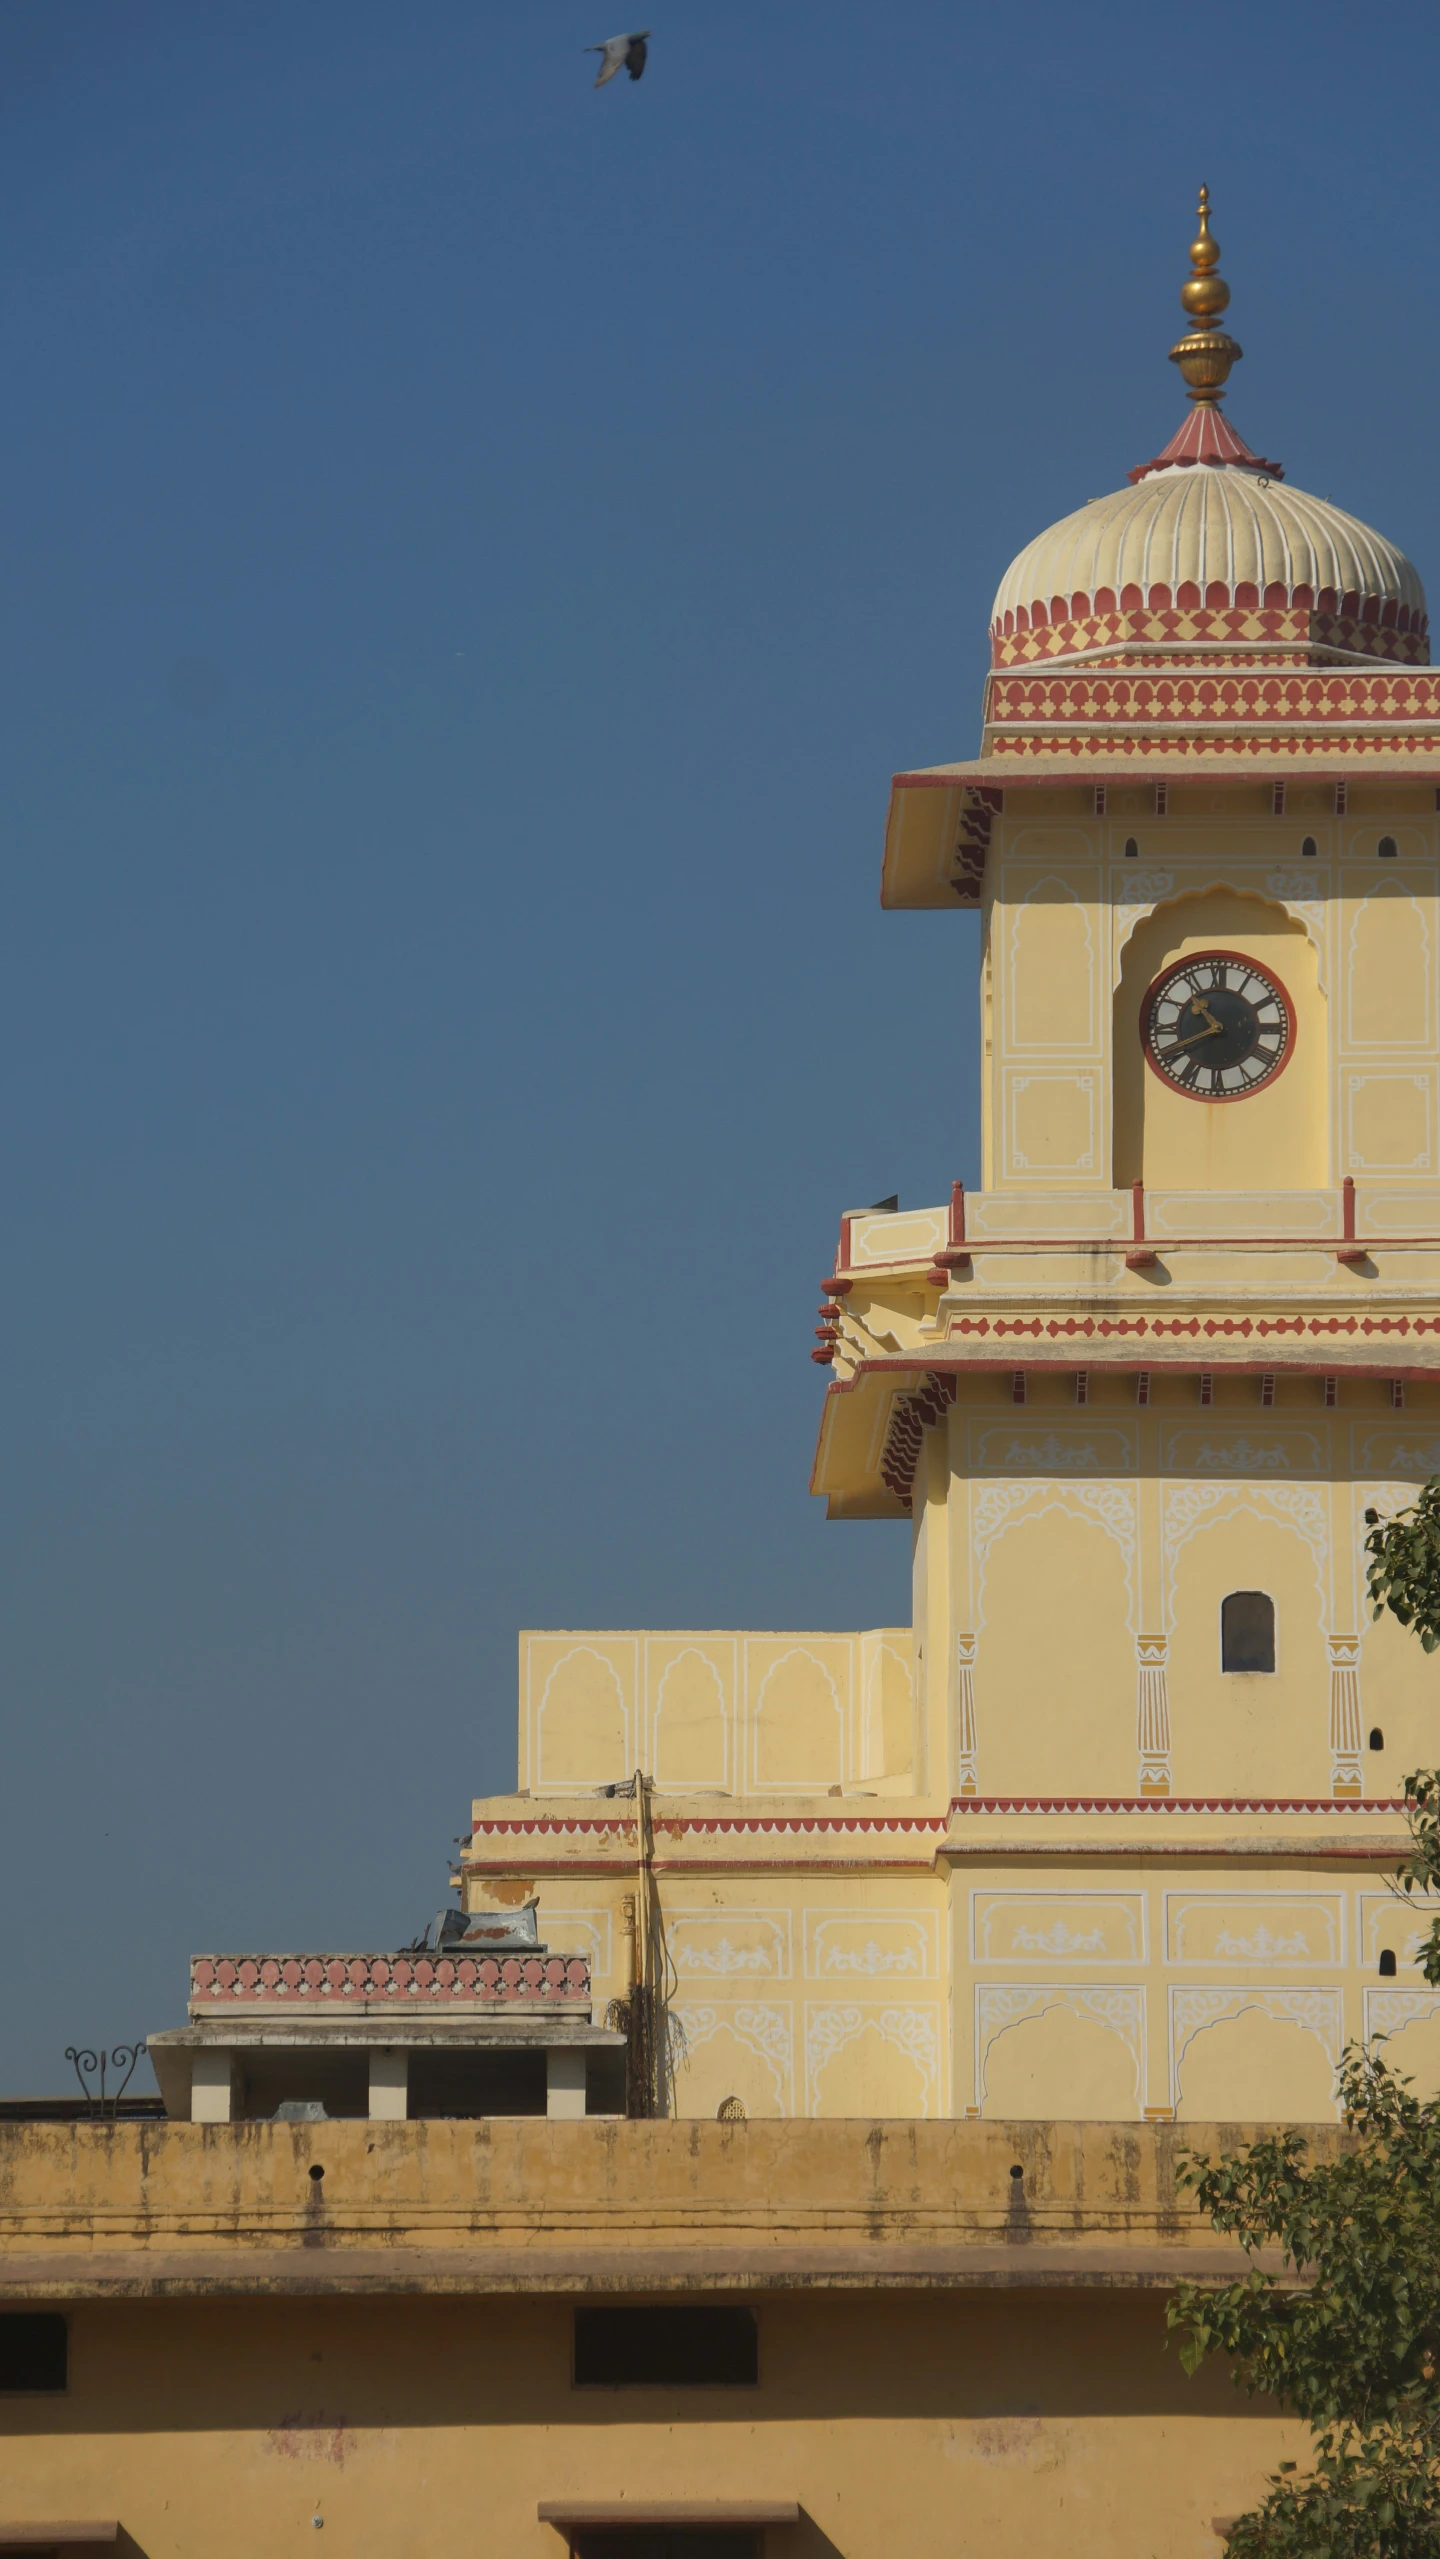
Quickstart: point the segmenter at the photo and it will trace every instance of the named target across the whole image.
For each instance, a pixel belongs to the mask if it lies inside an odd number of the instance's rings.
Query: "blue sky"
[[[472,1793],[512,1782],[515,1628],[531,1624],[865,1625],[908,1613],[905,1532],[825,1525],[805,1490],[822,1379],[805,1354],[840,1209],[894,1190],[913,1202],[977,1172],[973,921],[878,913],[880,835],[890,770],[974,750],[989,598],[1021,543],[1157,449],[1182,414],[1170,346],[1197,182],[1208,179],[1243,346],[1229,411],[1253,444],[1432,564],[1438,561],[1430,277],[1439,20],[1427,5],[1165,8],[650,0],[651,67],[594,95],[583,47],[615,30],[590,1],[49,0],[0,14],[0,772],[5,844],[0,1016],[4,1324],[0,1898],[10,1947],[0,2086],[60,2087],[64,2047],[180,2023],[192,1948],[392,1945],[436,1909]]]

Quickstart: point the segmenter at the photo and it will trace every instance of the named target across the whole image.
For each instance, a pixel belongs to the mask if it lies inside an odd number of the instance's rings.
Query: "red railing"
[[[592,1996],[589,1959],[580,1955],[460,1955],[407,1953],[379,1955],[222,1955],[193,1957],[190,1970],[191,2008],[231,2007],[237,2003],[293,2003],[298,2005],[441,2002],[587,2004]]]

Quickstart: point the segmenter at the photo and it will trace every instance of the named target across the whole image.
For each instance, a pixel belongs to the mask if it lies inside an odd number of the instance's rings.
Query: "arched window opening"
[[[1131,836],[1125,840],[1124,849],[1124,859],[1138,859],[1139,848],[1137,840]]]
[[[1382,1728],[1376,1727],[1369,1732],[1368,1746],[1371,1751],[1384,1751],[1384,1737]]]
[[[1393,836],[1386,835],[1379,840],[1378,849],[1378,858],[1385,859],[1395,859],[1399,855],[1396,840]]]
[[[1380,1952],[1378,1970],[1381,1977],[1392,1978],[1397,1974],[1397,1958],[1394,1950],[1386,1948]]]
[[[1316,841],[1312,836],[1307,836],[1302,840],[1301,853],[1303,858],[1317,858],[1318,850]]]
[[[1275,1617],[1273,1600],[1265,1593],[1235,1592],[1223,1599],[1221,1611],[1222,1672],[1228,1673],[1273,1673],[1275,1668]]]

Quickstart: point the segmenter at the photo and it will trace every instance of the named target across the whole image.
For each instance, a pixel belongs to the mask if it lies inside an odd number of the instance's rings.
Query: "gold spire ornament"
[[[1229,288],[1217,271],[1221,250],[1209,231],[1209,188],[1202,185],[1199,192],[1199,227],[1190,251],[1191,273],[1181,290],[1180,299],[1193,327],[1170,351],[1170,360],[1179,366],[1192,402],[1215,407],[1224,397],[1223,387],[1234,364],[1242,358],[1243,350],[1227,332],[1214,325],[1230,303]]]

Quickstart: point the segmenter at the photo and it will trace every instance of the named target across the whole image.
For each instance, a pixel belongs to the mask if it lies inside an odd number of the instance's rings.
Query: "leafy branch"
[[[1415,1632],[1427,1654],[1440,1647],[1440,1476],[1429,1478],[1413,1505],[1386,1520],[1372,1507],[1365,1511],[1368,1590],[1375,1620],[1388,1609],[1402,1626]]]
[[[1440,2106],[1418,2100],[1376,2054],[1350,2049],[1341,2071],[1342,2104],[1351,2139],[1339,2159],[1312,2164],[1305,2135],[1289,2129],[1215,2163],[1191,2157],[1180,2175],[1218,2231],[1238,2239],[1252,2262],[1246,2275],[1221,2290],[1183,2283],[1166,2309],[1187,2372],[1214,2352],[1229,2358],[1237,2387],[1275,2397],[1307,2421],[1316,2439],[1309,2473],[1282,2464],[1260,2506],[1236,2523],[1229,2542],[1232,2559],[1433,2559],[1440,2549],[1440,2236]],[[1261,2249],[1278,2252],[1278,2268],[1256,2263]]]
[[[1314,2162],[1302,2132],[1282,2128],[1242,2153],[1186,2160],[1180,2176],[1216,2230],[1239,2241],[1250,2263],[1244,2276],[1220,2290],[1182,2283],[1166,2309],[1187,2372],[1215,2353],[1228,2358],[1238,2388],[1271,2397],[1306,2421],[1313,2435],[1310,2467],[1281,2463],[1260,2503],[1230,2529],[1230,2559],[1440,2559],[1440,2100],[1421,2101],[1373,2048],[1346,2052],[1339,2090],[1348,2138],[1338,2159]],[[1387,1611],[1431,1653],[1440,1648],[1440,1476],[1428,1480],[1412,1506],[1389,1519],[1365,1511],[1368,1592],[1376,1620]],[[1394,1873],[1396,1893],[1440,1896],[1440,1771],[1422,1769],[1404,1780],[1410,1852]],[[1440,1923],[1435,1918],[1417,1959],[1427,1984],[1440,1987]]]

